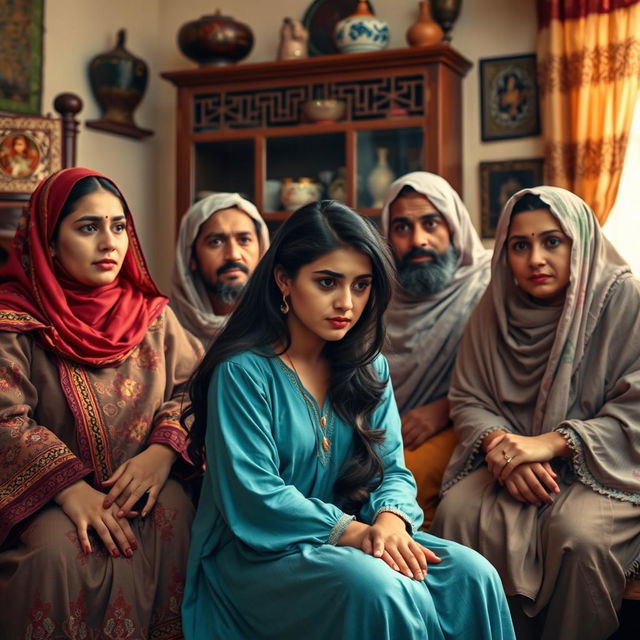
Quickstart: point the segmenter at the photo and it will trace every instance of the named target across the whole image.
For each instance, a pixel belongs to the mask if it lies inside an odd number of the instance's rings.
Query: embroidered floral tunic
[[[137,517],[130,521],[139,547],[131,559],[109,557],[98,538],[90,533],[94,552],[86,556],[80,549],[74,524],[51,500],[58,491],[82,478],[95,487],[120,465],[152,443],[165,444],[184,457],[185,434],[177,420],[186,382],[201,353],[200,343],[182,329],[168,307],[150,326],[143,340],[119,366],[94,369],[70,362],[42,349],[29,334],[0,331],[0,535],[0,638],[148,638],[180,638],[180,604],[193,506],[180,484],[171,478],[165,485],[152,512],[144,521]],[[179,458],[173,469],[188,468]]]
[[[372,426],[387,431],[381,451],[385,469],[384,481],[361,511],[361,520],[371,524],[380,511],[389,510],[403,518],[416,539],[442,557],[442,563],[429,565],[426,582],[418,582],[393,571],[382,561],[353,548],[335,546],[352,518],[333,503],[333,485],[351,455],[353,431],[330,407],[330,398],[320,409],[295,374],[278,358],[244,352],[218,365],[211,380],[206,444],[207,469],[193,531],[183,613],[184,634],[188,640],[256,638],[430,638],[514,638],[508,608],[495,571],[481,556],[462,546],[417,531],[423,515],[415,500],[415,483],[403,463],[399,417],[389,384],[372,418]],[[386,360],[380,355],[375,367],[383,379],[389,378]],[[316,414],[328,416],[325,433],[315,420]],[[322,448],[323,434],[329,439],[329,449]]]

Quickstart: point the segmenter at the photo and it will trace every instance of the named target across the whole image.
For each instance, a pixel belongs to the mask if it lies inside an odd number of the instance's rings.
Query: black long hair
[[[370,416],[378,404],[387,381],[379,379],[371,364],[382,348],[385,336],[383,314],[390,300],[394,277],[393,261],[385,243],[372,225],[349,208],[333,201],[322,201],[309,204],[299,209],[284,222],[248,282],[237,307],[192,377],[189,390],[192,405],[182,413],[181,422],[186,429],[193,418],[189,431],[189,455],[195,463],[203,462],[207,412],[207,392],[215,366],[237,353],[252,349],[262,353],[265,345],[282,345],[285,352],[291,344],[286,318],[280,310],[281,294],[274,277],[274,269],[279,266],[293,279],[301,267],[336,249],[351,247],[370,258],[372,265],[371,293],[359,321],[340,341],[326,341],[322,352],[330,366],[329,396],[337,414],[354,429],[354,453],[352,459],[346,463],[334,486],[335,501],[346,511],[356,514],[369,497],[369,493],[382,482],[384,471],[382,463],[374,445],[383,441],[383,431],[371,429]]]

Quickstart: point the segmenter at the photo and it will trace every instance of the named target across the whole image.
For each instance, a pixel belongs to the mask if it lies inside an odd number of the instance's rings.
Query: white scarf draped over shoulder
[[[573,193],[554,187],[539,187],[518,192],[506,204],[497,228],[490,285],[471,318],[460,347],[449,396],[459,444],[446,471],[443,486],[444,491],[483,462],[480,447],[482,437],[495,427],[530,437],[555,430],[564,435],[574,455],[568,460],[577,479],[593,490],[614,498],[640,504],[640,283],[632,278],[630,269],[603,234],[590,208]],[[526,192],[538,195],[549,207],[566,235],[571,238],[570,279],[563,305],[551,306],[534,301],[515,285],[507,260],[507,239],[513,206]]]
[[[452,243],[458,253],[456,270],[451,280],[442,291],[419,300],[407,297],[401,290],[396,291],[386,313],[388,345],[384,350],[389,362],[395,397],[401,414],[447,395],[459,342],[470,314],[489,281],[491,252],[485,249],[473,226],[467,209],[454,189],[440,176],[425,172],[412,172],[398,179],[390,186],[381,213],[381,224],[384,236],[389,238],[390,206],[404,187],[409,186],[429,200],[447,222]]]
[[[170,304],[182,325],[201,340],[205,346],[209,345],[228,317],[224,315],[215,315],[204,284],[200,278],[194,276],[190,269],[193,247],[201,226],[217,211],[234,207],[240,209],[258,223],[259,230],[258,235],[261,258],[269,247],[269,234],[264,220],[254,205],[236,193],[216,193],[199,200],[189,209],[182,219],[176,249],[176,260],[173,271]]]

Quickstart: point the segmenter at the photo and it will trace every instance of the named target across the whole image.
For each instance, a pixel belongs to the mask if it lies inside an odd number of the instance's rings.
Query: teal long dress
[[[393,571],[381,560],[354,548],[335,545],[352,518],[332,503],[333,484],[351,455],[353,430],[333,412],[327,399],[321,413],[328,416],[325,433],[330,443],[329,451],[323,451],[321,429],[316,420],[321,411],[295,374],[278,358],[243,352],[218,365],[212,378],[208,394],[207,467],[193,531],[183,609],[183,627],[186,640],[370,638],[374,639],[515,639],[502,584],[492,566],[479,554],[463,546],[417,531],[423,515],[415,500],[415,483],[404,465],[399,417],[389,382],[372,419],[373,426],[387,431],[381,452],[385,468],[384,482],[371,496],[359,519],[371,524],[380,511],[391,510],[406,521],[415,539],[443,558],[440,564],[429,564],[426,580],[422,583]],[[380,355],[374,364],[382,379],[388,379],[388,362]]]

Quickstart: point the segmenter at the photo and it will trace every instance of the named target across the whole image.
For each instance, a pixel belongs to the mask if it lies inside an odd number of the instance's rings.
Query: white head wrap
[[[264,220],[254,205],[236,193],[218,193],[206,197],[194,204],[187,212],[181,222],[176,251],[176,260],[172,279],[171,304],[179,320],[185,328],[202,340],[206,347],[211,342],[222,326],[227,316],[216,315],[213,310],[205,286],[201,279],[191,271],[190,266],[193,253],[193,246],[201,227],[215,212],[235,207],[241,210],[259,224],[258,236],[261,258],[269,247],[269,234]]]

